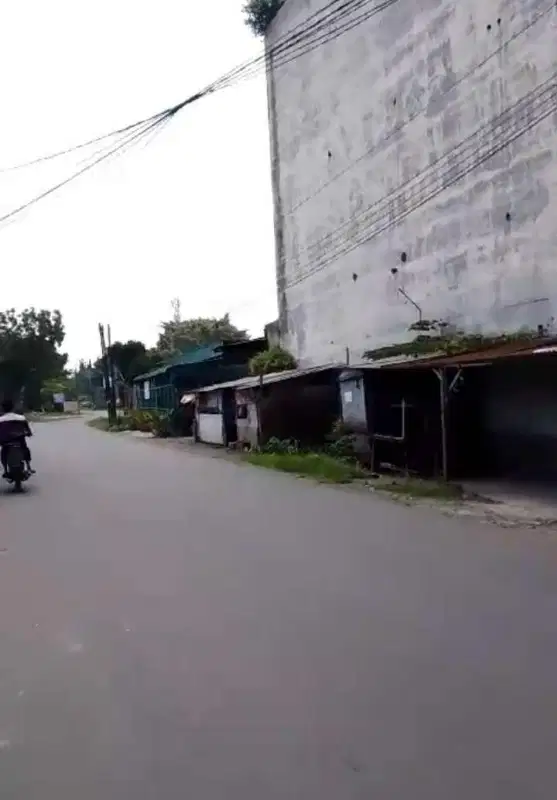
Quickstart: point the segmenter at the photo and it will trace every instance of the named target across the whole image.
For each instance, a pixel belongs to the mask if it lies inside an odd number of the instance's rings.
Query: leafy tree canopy
[[[247,331],[239,329],[231,323],[229,313],[220,318],[195,318],[187,320],[179,320],[175,319],[162,323],[162,330],[159,336],[156,349],[163,355],[169,355],[176,351],[184,351],[190,348],[224,342],[247,340]]]
[[[134,340],[129,340],[126,342],[114,342],[109,349],[109,353],[112,359],[117,372],[123,379],[125,383],[129,384],[133,381],[135,377],[156,367],[161,360],[161,354],[155,350],[149,350],[142,342]],[[98,359],[95,366],[98,370],[102,370],[103,366],[102,359]]]
[[[261,352],[252,358],[249,365],[250,373],[254,375],[262,375],[294,369],[297,367],[296,361],[292,355],[281,347],[275,346]]]
[[[243,8],[246,23],[256,36],[263,36],[282,4],[283,0],[248,0],[245,4]]]
[[[32,408],[40,407],[40,393],[42,384],[50,378],[59,376],[64,372],[67,356],[58,350],[64,340],[65,332],[60,311],[38,310],[32,307],[19,312],[14,309],[10,309],[0,312],[0,391],[3,395],[18,396],[23,392],[26,405]]]
[[[143,342],[134,340],[114,342],[109,349],[117,374],[128,386],[138,376],[155,368],[176,353],[196,347],[215,343],[248,340],[247,332],[232,325],[228,313],[220,318],[195,318],[181,321],[178,310],[170,321],[164,322],[155,348],[149,350]],[[103,369],[103,359],[98,358],[93,368],[100,374]],[[90,367],[81,362],[79,371],[86,375]]]

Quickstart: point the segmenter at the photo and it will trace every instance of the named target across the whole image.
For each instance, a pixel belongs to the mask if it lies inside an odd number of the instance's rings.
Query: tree
[[[243,8],[246,23],[256,36],[264,36],[268,27],[283,3],[283,0],[248,0],[245,4]]]
[[[144,343],[134,340],[128,340],[126,343],[116,341],[108,348],[108,352],[114,364],[118,376],[121,376],[126,384],[131,384],[135,377],[156,367],[161,360],[160,354],[155,350],[148,350]],[[103,367],[103,363],[102,358],[97,360],[95,365],[97,369],[102,371]]]
[[[164,356],[171,354],[176,351],[182,351],[197,346],[216,344],[221,342],[242,341],[247,340],[247,331],[239,329],[231,323],[229,314],[225,314],[222,318],[195,318],[187,320],[174,319],[162,323],[162,330],[159,336],[156,349]]]
[[[250,360],[249,365],[250,373],[254,375],[262,375],[296,369],[297,365],[296,361],[292,355],[281,347],[276,346],[263,351],[259,353]]]
[[[93,399],[95,395],[95,388],[102,387],[102,370],[93,365],[91,361],[85,362],[84,360],[80,360],[78,367],[75,373],[75,390],[78,397]]]
[[[57,350],[63,342],[65,334],[61,313],[57,310],[53,311],[28,308],[19,313],[12,309],[0,312],[0,390],[3,395],[18,396],[23,392],[26,405],[32,408],[40,407],[40,396],[41,388],[46,379],[62,375],[68,357]]]
[[[50,378],[45,381],[41,388],[41,407],[48,408],[53,405],[54,395],[58,394],[62,394],[66,400],[75,399],[76,395],[76,383],[74,377],[63,375],[56,378]]]

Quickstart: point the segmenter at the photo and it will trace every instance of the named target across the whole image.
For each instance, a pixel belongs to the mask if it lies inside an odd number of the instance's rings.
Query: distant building
[[[354,22],[353,28],[335,39],[333,20],[325,24],[321,43],[299,57],[271,56],[268,84],[281,342],[303,365],[344,361],[347,347],[353,362],[360,359],[363,351],[409,338],[408,327],[419,318],[443,320],[470,331],[502,331],[547,324],[557,313],[557,94],[557,11],[548,0],[399,0],[388,5],[374,1],[347,7],[341,23]],[[268,49],[321,12],[332,13],[328,0],[285,0],[267,31],[266,44]],[[374,4],[384,8],[372,14]]]
[[[204,346],[194,347],[177,355],[171,360],[150,372],[137,376],[134,380],[134,403],[136,407],[148,409],[154,408],[169,410],[177,407],[185,392],[203,385],[236,379],[248,375],[249,361],[252,357],[266,348],[266,340],[262,338],[245,341],[213,344]]]

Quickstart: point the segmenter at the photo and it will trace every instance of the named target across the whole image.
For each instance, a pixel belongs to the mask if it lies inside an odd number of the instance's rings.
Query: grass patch
[[[365,477],[365,473],[358,465],[339,460],[325,454],[317,453],[249,453],[246,457],[247,461],[254,465],[311,478],[326,483],[345,484]]]
[[[373,486],[378,490],[390,493],[395,495],[404,496],[416,499],[431,499],[449,501],[458,501],[463,499],[463,488],[457,484],[447,483],[441,481],[420,479],[418,478],[402,478],[382,477],[373,482]]]

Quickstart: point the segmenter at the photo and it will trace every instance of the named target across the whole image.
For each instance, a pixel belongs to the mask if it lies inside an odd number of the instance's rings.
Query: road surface
[[[506,531],[340,489],[328,488],[216,458],[211,454],[189,455],[167,446],[95,431],[74,420],[37,424],[33,448],[39,472],[27,496],[0,495],[0,798],[9,800],[443,800],[554,800],[557,792],[557,541],[538,531]]]

